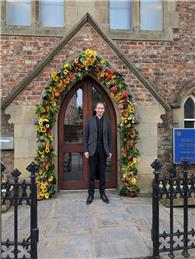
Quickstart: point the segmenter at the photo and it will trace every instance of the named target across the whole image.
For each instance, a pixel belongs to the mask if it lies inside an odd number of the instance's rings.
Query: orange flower
[[[106,70],[106,78],[110,80],[113,78],[113,71],[112,70],[108,70],[107,72]]]

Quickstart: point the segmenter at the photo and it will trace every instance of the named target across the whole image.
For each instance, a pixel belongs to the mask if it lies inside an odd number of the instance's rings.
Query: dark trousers
[[[100,175],[99,176],[99,188],[100,194],[104,194],[105,192],[105,188],[106,182],[105,178],[106,160],[107,156],[104,150],[103,144],[98,142],[96,152],[92,157],[89,157],[89,165],[90,173],[89,186],[88,193],[90,194],[94,194],[95,184],[96,174]]]

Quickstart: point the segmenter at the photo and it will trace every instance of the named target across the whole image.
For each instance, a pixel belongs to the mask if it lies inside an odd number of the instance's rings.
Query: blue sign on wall
[[[180,128],[173,128],[173,163],[176,164],[181,164],[181,163],[183,159],[187,159],[191,164],[195,164],[195,129],[185,128],[186,129]]]

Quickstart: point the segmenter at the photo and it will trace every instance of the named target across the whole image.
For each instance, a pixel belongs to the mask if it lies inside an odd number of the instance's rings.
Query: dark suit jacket
[[[86,124],[84,135],[84,140],[83,145],[84,143],[84,152],[89,152],[89,156],[93,156],[95,154],[97,146],[97,133],[96,116],[92,116],[94,117],[89,118]],[[103,117],[103,143],[104,149],[107,155],[109,155],[109,153],[112,153],[112,138],[111,123],[109,119]]]

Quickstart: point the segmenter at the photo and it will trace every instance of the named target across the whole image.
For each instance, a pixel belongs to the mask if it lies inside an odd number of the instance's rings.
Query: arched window
[[[187,128],[195,128],[195,97],[191,96],[187,98],[184,104],[184,127]]]

